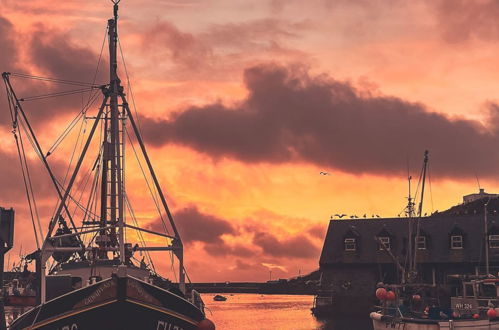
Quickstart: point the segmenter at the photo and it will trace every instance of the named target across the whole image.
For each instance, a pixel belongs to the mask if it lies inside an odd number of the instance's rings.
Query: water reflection
[[[208,309],[208,317],[214,321],[219,330],[231,329],[244,330],[254,329],[311,330],[371,330],[372,326],[369,318],[352,320],[353,319],[341,320],[318,320],[309,312],[313,302],[313,296],[295,295],[270,295],[248,294],[222,294],[228,298],[227,301],[213,301],[214,294],[203,294],[203,299],[207,305]]]

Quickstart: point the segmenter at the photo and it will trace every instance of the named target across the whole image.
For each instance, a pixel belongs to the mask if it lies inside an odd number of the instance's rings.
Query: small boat
[[[319,318],[324,317],[326,317],[330,315],[333,308],[333,296],[332,292],[328,291],[319,291],[317,295],[314,296],[314,299],[313,306],[311,309],[312,314],[315,316]]]
[[[214,301],[226,301],[227,299],[227,297],[220,295],[215,295],[213,298]]]

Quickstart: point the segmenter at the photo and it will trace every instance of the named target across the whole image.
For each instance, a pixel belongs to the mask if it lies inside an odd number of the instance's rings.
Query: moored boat
[[[227,299],[227,297],[220,295],[215,295],[213,298],[214,301],[226,301]]]
[[[145,147],[140,130],[128,103],[118,72],[118,0],[113,0],[113,18],[108,20],[107,37],[109,44],[109,84],[86,83],[44,77],[43,81],[80,87],[75,91],[52,93],[49,97],[89,92],[94,101],[102,92],[102,102],[96,115],[87,115],[91,102],[83,109],[75,120],[94,120],[87,135],[74,145],[83,147],[74,165],[69,161],[68,172],[72,171],[67,182],[56,177],[46,158],[55,151],[43,152],[21,103],[29,98],[18,98],[11,82],[12,77],[30,78],[40,80],[40,77],[6,72],[2,74],[6,87],[13,128],[31,212],[37,250],[27,257],[36,263],[36,307],[21,315],[10,324],[9,329],[153,329],[160,330],[215,329],[214,324],[206,318],[202,299],[196,291],[186,292],[183,244]],[[140,227],[125,188],[125,141],[131,144],[140,165],[164,232]],[[37,215],[31,183],[24,148],[19,146],[26,135],[48,173],[58,196],[58,204],[48,226],[48,232],[44,235]],[[172,270],[178,269],[178,283],[174,283],[160,276],[149,253],[154,251],[168,253]],[[87,175],[80,172],[89,149],[98,153],[87,165]],[[136,143],[148,171],[147,179],[134,146]],[[156,246],[147,246],[143,235],[154,235]],[[93,177],[92,184],[87,186],[83,177]],[[92,144],[96,131],[100,131],[100,139]],[[81,226],[76,226],[76,216],[81,216]]]
[[[442,308],[437,306],[438,299],[424,299],[419,294],[405,293],[401,292],[408,286],[391,286],[388,291],[383,292],[384,288],[378,288],[377,295],[383,302],[383,306],[379,306],[378,311],[370,314],[374,330],[386,329],[425,330],[458,329],[499,330],[499,324],[499,302],[499,278],[488,276],[454,276],[461,281],[461,288],[455,296],[450,297],[450,303],[449,308]],[[393,298],[387,299],[388,294],[384,292],[390,292]],[[446,305],[445,300],[442,304]]]

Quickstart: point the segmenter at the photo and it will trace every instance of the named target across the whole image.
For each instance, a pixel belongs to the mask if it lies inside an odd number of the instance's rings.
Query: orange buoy
[[[472,317],[474,318],[472,319],[479,319],[480,315],[479,317],[479,314],[475,313],[475,315],[474,313]]]
[[[396,296],[394,292],[392,291],[388,291],[386,294],[386,300],[391,301],[395,300]]]
[[[376,291],[376,297],[380,300],[385,300],[387,296],[387,292],[386,289],[382,288],[378,288]]]
[[[495,309],[491,308],[489,310],[488,308],[487,315],[488,317],[492,319],[492,318],[496,318],[497,317],[497,313]]]
[[[197,329],[200,330],[215,330],[215,325],[212,321],[208,319],[205,319],[198,323],[198,325]]]

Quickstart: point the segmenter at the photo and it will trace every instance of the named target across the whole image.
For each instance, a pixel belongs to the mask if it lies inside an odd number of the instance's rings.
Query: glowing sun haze
[[[499,192],[499,107],[497,103],[499,34],[499,2],[493,1],[429,0],[425,1],[317,0],[264,0],[260,1],[224,0],[123,0],[120,4],[120,38],[145,141],[185,244],[186,266],[192,281],[267,281],[271,269],[274,277],[289,277],[315,270],[330,216],[334,214],[396,216],[405,206],[407,166],[417,178],[425,148],[430,151],[431,196],[428,192],[424,212],[440,211],[461,201],[462,196],[478,190],[476,176],[488,192]],[[110,0],[71,1],[3,0],[0,4],[0,70],[35,74],[91,82],[97,65],[108,18],[113,14]],[[0,164],[1,176],[0,205],[17,209],[16,248],[10,254],[12,263],[21,249],[26,253],[35,248],[11,129],[5,94],[0,99]],[[25,106],[46,151],[81,107],[81,97],[48,100],[35,107]],[[140,168],[130,165],[127,188],[142,226],[156,229],[159,221],[140,181]],[[35,187],[44,224],[48,221],[55,203],[54,192],[32,152]],[[28,81],[18,81],[14,86],[21,96],[37,95],[47,90]],[[64,173],[68,161],[66,145],[49,158],[57,173]],[[106,45],[97,80],[107,81]],[[169,277],[167,259],[158,254],[154,259]],[[125,85],[124,66],[118,71]]]

